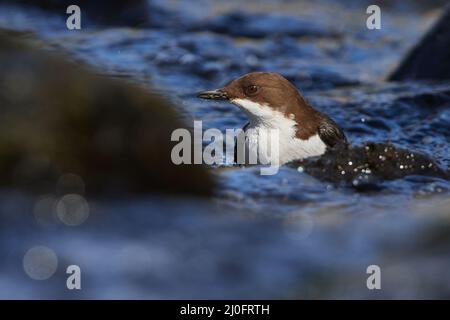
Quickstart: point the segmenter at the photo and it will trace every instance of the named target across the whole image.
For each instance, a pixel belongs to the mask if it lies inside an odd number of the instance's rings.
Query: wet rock
[[[297,37],[307,36],[322,37],[336,37],[338,34],[333,30],[317,23],[313,20],[306,20],[295,17],[270,13],[261,14],[242,12],[231,12],[220,16],[214,17],[207,21],[196,26],[193,30],[207,30],[219,33],[227,34],[234,37],[263,38],[272,35],[287,35]]]
[[[446,179],[450,178],[449,174],[446,170],[441,168],[436,162],[427,156],[422,154],[399,148],[387,143],[368,143],[362,146],[348,148],[343,147],[331,150],[319,158],[313,158],[295,162],[290,165],[303,168],[305,172],[313,176],[322,180],[338,183],[348,183],[357,189],[375,189],[380,188],[378,184],[384,180],[391,180],[413,175],[438,177]]]
[[[389,76],[389,80],[397,81],[417,79],[440,80],[446,80],[450,79],[450,7],[447,8],[439,20],[416,46],[411,51],[396,70]]]
[[[88,194],[146,192],[179,193],[201,195],[209,194],[212,189],[212,180],[202,166],[177,166],[172,163],[170,156],[173,144],[170,139],[172,131],[183,126],[169,103],[161,97],[138,87],[115,80],[104,78],[82,66],[77,65],[58,55],[35,49],[29,44],[5,34],[0,34],[0,180],[2,185],[44,193],[53,192],[62,175],[71,174],[81,179]]]

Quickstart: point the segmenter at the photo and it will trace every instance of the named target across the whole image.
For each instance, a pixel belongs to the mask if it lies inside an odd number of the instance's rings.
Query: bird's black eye
[[[251,96],[257,94],[259,90],[259,87],[255,85],[249,85],[251,86],[247,86],[244,90],[244,92],[247,96]]]

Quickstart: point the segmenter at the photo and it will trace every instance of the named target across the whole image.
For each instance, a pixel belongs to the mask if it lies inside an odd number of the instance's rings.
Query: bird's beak
[[[203,91],[197,94],[197,97],[204,99],[223,100],[228,100],[229,98],[227,93],[222,89],[217,89],[213,90]]]

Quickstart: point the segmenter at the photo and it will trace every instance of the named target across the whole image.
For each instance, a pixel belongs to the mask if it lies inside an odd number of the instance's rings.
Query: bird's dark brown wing
[[[327,147],[331,148],[339,144],[348,145],[347,139],[345,135],[342,130],[334,121],[324,114],[320,114],[320,123],[318,133],[319,131],[319,136],[323,142],[327,145]]]

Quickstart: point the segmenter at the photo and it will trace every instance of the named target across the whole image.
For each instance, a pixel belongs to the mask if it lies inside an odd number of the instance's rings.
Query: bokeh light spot
[[[49,278],[56,272],[58,264],[58,260],[56,255],[54,251],[44,246],[37,246],[28,250],[24,256],[23,261],[23,267],[26,274],[31,278],[35,280],[45,280]]]
[[[58,218],[65,224],[71,226],[77,226],[81,224],[88,218],[89,214],[89,206],[87,202],[83,196],[76,194],[67,194],[61,198],[58,202],[56,206],[56,210]]]

